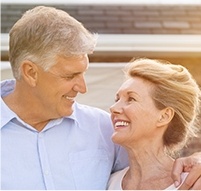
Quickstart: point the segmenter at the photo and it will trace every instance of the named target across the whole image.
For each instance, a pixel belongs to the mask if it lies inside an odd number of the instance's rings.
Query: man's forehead
[[[79,56],[63,57],[57,57],[56,60],[56,64],[52,66],[52,69],[55,70],[59,70],[67,72],[80,73],[84,72],[88,69],[89,65],[89,61],[87,56],[85,55],[80,56],[79,54]]]

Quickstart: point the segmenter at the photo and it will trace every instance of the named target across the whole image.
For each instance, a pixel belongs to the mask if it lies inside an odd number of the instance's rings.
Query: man
[[[10,31],[10,44],[9,55],[13,73],[15,80],[9,80],[1,82],[1,110],[2,114],[1,135],[2,142],[1,149],[1,189],[29,190],[34,189],[38,190],[49,189],[59,190],[66,189],[105,189],[108,180],[111,173],[123,168],[128,165],[127,158],[124,150],[120,147],[113,144],[110,138],[113,130],[109,114],[99,109],[79,104],[74,101],[77,94],[86,92],[86,86],[84,78],[84,74],[88,67],[89,62],[87,55],[93,52],[96,42],[96,35],[92,34],[83,27],[83,25],[63,11],[48,7],[40,6],[26,12],[21,19],[17,21]],[[196,169],[191,171],[186,188],[190,188],[190,186],[196,182],[195,186],[200,182],[199,178],[200,174],[199,169],[201,166],[199,162],[200,153],[189,158],[177,160],[178,163],[186,162],[186,165],[176,165],[175,169],[191,165]],[[179,179],[178,174],[175,178]]]

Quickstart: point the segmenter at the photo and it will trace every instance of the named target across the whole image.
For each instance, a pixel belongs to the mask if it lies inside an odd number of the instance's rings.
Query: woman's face
[[[157,109],[151,96],[151,92],[154,91],[154,84],[143,79],[138,77],[133,77],[125,81],[122,85],[117,92],[116,97],[116,103],[110,107],[112,121],[114,126],[114,132],[112,136],[112,139],[114,142],[124,146],[129,146],[133,143],[136,144],[139,140],[142,144],[142,141],[152,141],[157,133],[156,126],[157,122],[160,117],[160,110]]]

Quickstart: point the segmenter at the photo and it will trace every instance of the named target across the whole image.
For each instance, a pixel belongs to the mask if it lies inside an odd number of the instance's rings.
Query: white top
[[[123,178],[128,170],[130,168],[128,167],[127,167],[122,170],[116,172],[112,174],[108,183],[107,189],[110,190],[123,190],[122,187],[122,182]],[[177,187],[177,189],[174,185],[174,184],[171,185],[164,190],[178,190],[180,186]],[[182,184],[186,178],[188,174],[189,173],[183,173],[181,174]]]

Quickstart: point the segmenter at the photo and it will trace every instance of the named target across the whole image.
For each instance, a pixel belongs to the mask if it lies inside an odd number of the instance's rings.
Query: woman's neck
[[[167,187],[173,183],[173,181],[171,178],[171,172],[173,165],[174,160],[170,157],[166,155],[164,150],[163,147],[156,149],[156,147],[153,149],[146,147],[148,148],[132,149],[127,149],[129,157],[129,161],[130,167],[123,180],[123,189],[127,190],[131,189],[135,190],[136,189],[159,189],[157,190],[163,189]]]

